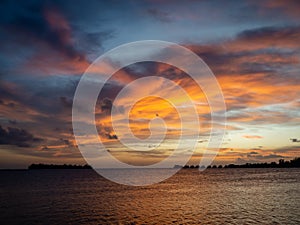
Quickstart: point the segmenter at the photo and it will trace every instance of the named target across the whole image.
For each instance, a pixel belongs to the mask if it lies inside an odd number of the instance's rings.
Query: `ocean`
[[[0,171],[0,224],[120,224],[291,224],[300,225],[300,168],[265,168],[253,169],[210,169],[200,172],[196,169],[182,169],[172,177],[158,184],[139,187],[122,185],[114,183],[105,179],[92,170],[88,169],[69,169]],[[165,169],[157,169],[157,173],[164,173]],[[137,174],[135,179],[144,179]]]

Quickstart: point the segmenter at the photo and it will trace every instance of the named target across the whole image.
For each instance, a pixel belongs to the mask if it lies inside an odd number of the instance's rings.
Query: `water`
[[[171,178],[159,184],[143,187],[138,187],[119,185],[106,180],[91,170],[0,171],[0,224],[296,224],[300,224],[300,169],[212,169],[201,172],[195,170],[187,169],[179,172]]]

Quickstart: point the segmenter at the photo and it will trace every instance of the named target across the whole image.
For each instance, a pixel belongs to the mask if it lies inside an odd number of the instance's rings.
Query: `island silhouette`
[[[32,164],[29,166],[28,167],[29,170],[44,169],[91,169],[93,168],[89,165],[88,164],[84,165],[79,165],[65,164],[61,165],[53,164],[44,164],[41,163],[37,164]]]

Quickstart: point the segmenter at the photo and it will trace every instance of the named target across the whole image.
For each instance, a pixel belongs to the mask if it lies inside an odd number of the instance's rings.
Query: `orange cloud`
[[[245,135],[242,137],[249,139],[261,139],[264,137],[257,135]]]

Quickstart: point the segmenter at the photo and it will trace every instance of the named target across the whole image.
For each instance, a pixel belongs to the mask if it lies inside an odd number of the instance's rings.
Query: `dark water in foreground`
[[[59,170],[27,171],[0,171],[0,224],[300,224],[300,169],[212,169],[201,172],[194,170],[182,170],[171,178],[159,184],[143,187],[134,187],[115,184],[100,177],[92,170]]]

